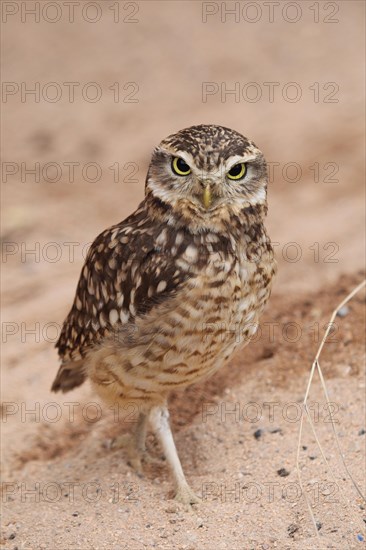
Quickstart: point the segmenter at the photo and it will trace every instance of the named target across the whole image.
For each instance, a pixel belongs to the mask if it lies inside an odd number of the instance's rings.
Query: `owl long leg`
[[[137,450],[143,453],[146,451],[146,440],[148,420],[148,415],[141,412],[138,419],[137,425],[135,431],[135,441]]]
[[[148,454],[146,450],[146,438],[149,415],[141,412],[139,416],[135,430],[133,433],[129,433],[123,434],[115,439],[111,446],[114,448],[122,448],[126,450],[128,457],[128,461],[138,474],[142,474],[142,460],[149,462],[155,461]]]
[[[176,486],[176,494],[175,499],[185,504],[189,504],[198,503],[200,500],[194,493],[187,482],[178,456],[171,430],[169,422],[169,413],[167,407],[155,407],[151,410],[150,419],[153,429],[159,440],[163,448],[164,453],[169,464],[172,470]]]

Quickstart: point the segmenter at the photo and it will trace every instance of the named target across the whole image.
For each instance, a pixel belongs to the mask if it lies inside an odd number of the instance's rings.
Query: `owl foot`
[[[142,475],[143,472],[142,467],[142,463],[149,464],[157,465],[162,466],[162,461],[152,456],[145,448],[139,447],[136,438],[136,434],[126,433],[119,436],[113,440],[110,447],[113,449],[124,449],[127,454],[127,461],[130,466],[135,470],[138,475]]]
[[[144,452],[142,449],[138,449],[136,443],[136,439],[133,434],[126,433],[119,436],[112,441],[111,446],[112,449],[125,449],[127,456],[127,461],[133,468],[137,474],[142,475],[142,456]]]
[[[190,485],[183,485],[179,487],[174,498],[177,502],[187,505],[197,504],[201,502],[201,500],[193,491],[189,486]]]

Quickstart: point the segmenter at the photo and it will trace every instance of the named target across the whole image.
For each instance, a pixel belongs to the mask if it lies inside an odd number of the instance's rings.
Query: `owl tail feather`
[[[86,379],[86,375],[83,369],[83,365],[84,361],[80,360],[81,361],[69,362],[61,365],[59,369],[56,377],[51,387],[51,391],[56,392],[60,391],[60,390],[64,393],[69,391],[76,387],[80,386]]]

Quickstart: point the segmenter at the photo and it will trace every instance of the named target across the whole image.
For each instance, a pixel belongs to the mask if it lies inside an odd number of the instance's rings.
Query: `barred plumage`
[[[163,141],[153,154],[146,181],[146,197],[135,212],[124,221],[101,233],[92,244],[81,274],[73,306],[65,322],[57,345],[62,363],[51,390],[67,391],[79,385],[88,377],[101,397],[111,403],[135,402],[140,408],[140,421],[136,436],[129,441],[130,460],[140,468],[139,454],[144,451],[144,436],[148,417],[159,436],[176,479],[178,499],[191,502],[196,499],[185,480],[169,430],[166,402],[170,390],[175,387],[184,386],[211,374],[229,359],[238,344],[248,343],[256,328],[259,316],[269,296],[275,265],[272,248],[263,224],[267,209],[266,198],[267,172],[263,155],[252,142],[232,130],[214,125],[202,125],[183,130]],[[178,157],[180,169],[173,163]]]

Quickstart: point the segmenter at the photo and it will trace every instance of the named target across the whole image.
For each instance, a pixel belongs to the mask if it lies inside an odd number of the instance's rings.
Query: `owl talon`
[[[198,504],[202,502],[201,498],[196,495],[191,488],[188,485],[186,486],[179,487],[175,496],[174,499],[178,502],[185,505],[189,505]]]
[[[133,434],[127,433],[113,439],[111,445],[111,449],[124,449],[127,454],[127,462],[135,471],[137,475],[142,476],[142,461],[144,458],[145,451],[138,448],[136,444],[136,440]]]

